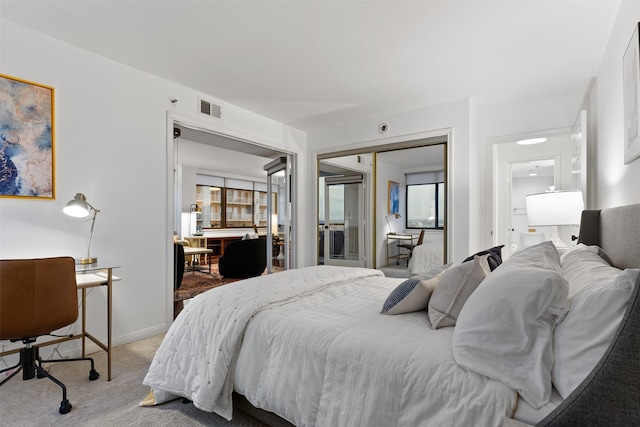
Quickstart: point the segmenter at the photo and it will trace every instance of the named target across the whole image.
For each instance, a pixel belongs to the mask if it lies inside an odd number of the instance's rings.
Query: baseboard
[[[114,347],[145,339],[157,335],[165,333],[170,325],[162,324],[148,328],[112,338],[112,347]],[[81,340],[74,340],[67,343],[75,343],[74,348],[67,348],[58,352],[62,358],[70,357],[68,358],[80,357],[82,352]],[[85,341],[86,348],[85,353],[90,354],[104,350],[87,338]],[[55,345],[50,346],[45,346],[40,349],[40,356],[45,360],[51,357],[51,353],[55,350]],[[41,345],[46,343],[43,341],[39,343],[40,344]],[[104,342],[106,345],[106,336]]]

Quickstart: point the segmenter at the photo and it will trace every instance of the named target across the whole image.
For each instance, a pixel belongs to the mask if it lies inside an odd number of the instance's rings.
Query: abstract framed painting
[[[44,199],[55,199],[54,106],[54,88],[3,74],[0,74],[0,197],[14,197]]]
[[[640,22],[635,27],[630,41],[625,51],[623,58],[623,94],[624,116],[624,164],[628,164],[640,157],[640,40],[639,36]]]
[[[389,194],[388,203],[388,214],[399,214],[399,183],[392,181],[388,181],[388,196]]]

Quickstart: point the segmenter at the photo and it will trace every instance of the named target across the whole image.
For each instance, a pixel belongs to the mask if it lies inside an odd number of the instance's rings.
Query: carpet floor
[[[113,348],[112,363],[112,381],[107,381],[106,353],[101,351],[91,355],[101,376],[95,381],[88,381],[89,362],[74,362],[45,364],[45,368],[66,385],[68,398],[73,407],[70,413],[61,416],[58,411],[62,395],[60,387],[46,378],[23,381],[20,373],[0,388],[0,426],[17,426],[21,427],[58,425],[63,426],[164,426],[179,427],[202,426],[227,427],[263,427],[268,425],[239,410],[235,409],[233,420],[228,421],[214,414],[199,410],[189,403],[185,404],[179,399],[152,407],[141,407],[137,405],[148,395],[149,388],[141,383],[162,340],[163,334],[153,337]]]

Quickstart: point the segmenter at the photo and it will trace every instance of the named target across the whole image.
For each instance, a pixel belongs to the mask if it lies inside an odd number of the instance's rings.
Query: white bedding
[[[411,257],[408,264],[408,269],[412,276],[419,275],[428,273],[432,269],[443,265],[444,254],[442,248],[427,242],[427,243],[417,246],[413,249]]]
[[[208,292],[194,299],[178,317],[157,353],[144,383],[152,386],[157,404],[180,395],[191,399],[198,408],[231,418],[231,387],[243,395],[255,406],[272,411],[295,424],[312,426],[399,425],[498,426],[503,418],[512,415],[516,402],[516,393],[501,383],[457,367],[451,356],[452,327],[431,331],[426,311],[394,316],[379,314],[381,306],[390,291],[403,280],[385,278],[376,270],[324,266],[293,270],[235,283]]]

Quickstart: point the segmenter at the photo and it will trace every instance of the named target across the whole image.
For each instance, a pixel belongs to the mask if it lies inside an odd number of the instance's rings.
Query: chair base
[[[89,361],[91,365],[89,376],[89,380],[94,381],[99,377],[99,373],[94,369],[94,362],[92,358],[79,358],[59,359],[43,361],[39,356],[38,347],[33,346],[33,342],[27,341],[25,347],[20,350],[20,358],[19,363],[11,367],[0,370],[0,373],[6,372],[15,369],[11,374],[0,383],[0,387],[8,381],[22,371],[23,380],[33,379],[35,377],[42,378],[46,377],[61,387],[62,391],[62,399],[59,411],[60,414],[64,414],[69,413],[72,407],[66,396],[66,386],[60,381],[47,372],[42,366],[43,363],[79,361]]]

